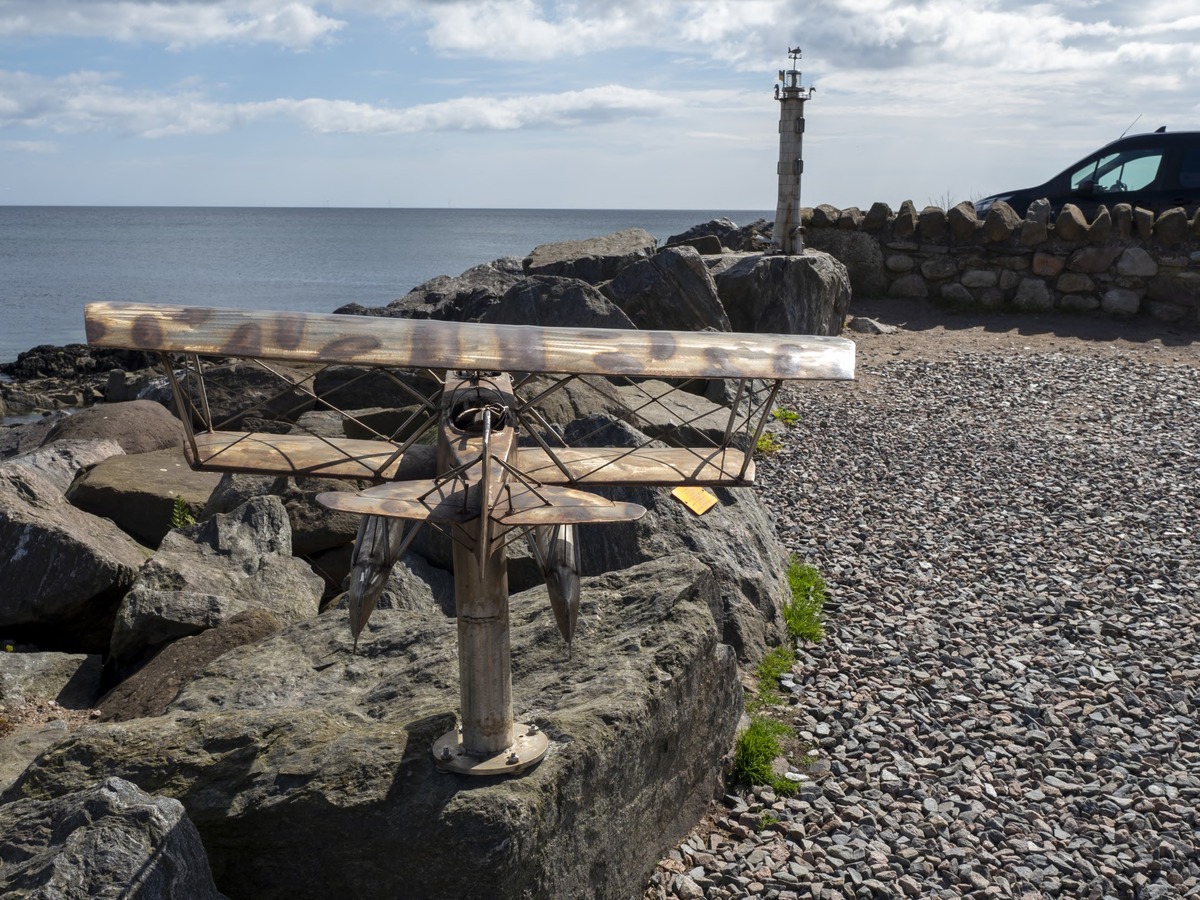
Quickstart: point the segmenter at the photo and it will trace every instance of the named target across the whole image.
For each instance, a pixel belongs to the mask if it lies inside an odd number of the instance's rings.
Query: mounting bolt
[[[520,763],[520,757],[516,752],[512,752],[507,758],[506,763],[509,765],[515,765]]]
[[[531,724],[527,731],[527,736],[533,736],[539,734],[539,727],[535,724]]]
[[[441,755],[441,759],[447,761],[451,760],[453,758],[453,754],[448,746],[442,747]]]

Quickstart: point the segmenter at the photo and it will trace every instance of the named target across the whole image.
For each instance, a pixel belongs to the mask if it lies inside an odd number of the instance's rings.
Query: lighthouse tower
[[[806,89],[800,85],[801,74],[796,67],[801,54],[801,48],[789,48],[790,68],[779,72],[779,80],[783,86],[776,85],[775,95],[780,104],[779,134],[778,195],[773,238],[784,254],[799,254],[804,249],[800,231],[801,191],[801,176],[803,171],[802,142],[805,126],[804,105],[816,88]]]

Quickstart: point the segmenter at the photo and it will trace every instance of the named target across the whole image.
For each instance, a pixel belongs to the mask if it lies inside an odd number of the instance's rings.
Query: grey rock
[[[724,250],[750,252],[762,249],[761,245],[764,241],[769,244],[773,224],[765,219],[759,219],[745,226],[738,226],[728,218],[718,218],[695,226],[680,234],[669,236],[663,248],[681,244],[695,247],[702,254],[710,252],[720,253]],[[715,251],[704,250],[697,242],[716,237],[719,244]]]
[[[560,242],[538,245],[523,262],[524,274],[554,276],[579,279],[593,285],[613,279],[623,269],[635,262],[653,255],[657,245],[656,239],[642,228],[630,228],[607,235],[584,240]]]
[[[1117,271],[1119,275],[1138,277],[1151,277],[1157,274],[1159,269],[1158,265],[1145,249],[1140,247],[1130,247],[1125,249],[1117,260]]]
[[[715,281],[696,251],[688,247],[665,249],[649,259],[630,265],[603,287],[603,293],[619,307],[638,329],[700,331],[705,330],[730,331],[730,323],[718,295]]]
[[[65,495],[72,505],[93,515],[110,520],[145,546],[157,547],[171,528],[177,498],[181,498],[192,516],[198,516],[222,477],[219,473],[193,470],[187,462],[180,447],[144,453],[113,456],[95,465],[72,484]]]
[[[282,501],[287,512],[291,538],[292,554],[299,556],[307,556],[352,543],[357,533],[359,522],[358,515],[333,512],[317,503],[316,496],[322,492],[356,491],[367,485],[363,482],[324,478],[294,478],[224,473],[197,518],[203,520],[220,513],[229,513],[254,497],[275,496]]]
[[[1054,232],[1057,237],[1063,240],[1072,242],[1084,240],[1087,236],[1088,222],[1080,209],[1072,204],[1068,203],[1063,206],[1054,225]]]
[[[807,235],[805,243],[808,248],[829,254],[845,266],[854,295],[861,298],[883,296],[887,283],[884,271],[884,259],[878,238],[861,231],[848,231],[840,229],[823,229]]]
[[[107,778],[99,785],[47,800],[17,800],[0,808],[0,844],[0,891],[6,896],[50,897],[74,900],[127,897],[185,897],[197,900],[220,900],[200,838],[178,801],[146,794],[120,778]]]
[[[238,613],[209,630],[180,639],[165,647],[147,664],[107,693],[97,705],[100,721],[119,721],[163,715],[182,687],[211,662],[230,650],[262,639],[279,630],[281,623],[275,615],[266,610],[255,608]]]
[[[95,654],[72,654],[53,652],[0,652],[0,705],[19,706],[36,698],[52,699],[60,706],[71,709],[89,709],[99,696],[100,674],[100,656]]]
[[[409,293],[384,307],[370,310],[367,314],[465,322],[478,321],[485,311],[497,303],[502,295],[524,276],[521,260],[514,257],[506,257],[470,268],[458,276],[439,276],[413,288]],[[336,312],[349,312],[349,307],[343,307]]]
[[[204,522],[170,532],[153,558],[147,563],[121,603],[112,634],[110,658],[117,667],[129,666],[166,642],[211,628],[241,612],[255,607],[270,610],[285,624],[317,615],[323,582],[307,565],[291,556],[290,528],[283,504],[276,496],[256,497],[229,513],[219,514]]]
[[[206,368],[204,372],[205,400],[212,419],[213,427],[219,430],[241,430],[286,433],[298,417],[312,409],[315,402],[308,390],[287,387],[284,380],[308,386],[309,373],[276,363],[271,364],[271,372],[249,360],[238,360]],[[165,378],[159,378],[143,392],[144,400],[154,401],[171,410],[175,409],[173,395]],[[204,409],[195,379],[189,379],[187,389],[193,409]],[[198,416],[193,416],[195,426],[202,425]]]
[[[481,321],[494,324],[626,329],[635,327],[628,316],[616,305],[590,284],[576,278],[545,275],[529,277],[519,282],[504,295],[499,302],[484,314]]]
[[[68,733],[67,723],[62,719],[47,722],[14,726],[12,730],[0,729],[0,792],[6,790],[16,782],[29,765],[40,753],[67,737]],[[0,868],[0,878],[4,869]]]
[[[65,494],[79,472],[110,457],[125,454],[121,445],[112,439],[96,439],[92,440],[59,440],[22,454],[13,457],[5,464],[19,466],[35,471]]]
[[[1138,311],[1140,304],[1140,298],[1138,293],[1132,290],[1124,288],[1113,288],[1104,292],[1101,298],[1102,309],[1107,313],[1119,315],[1133,315]]]
[[[947,211],[947,223],[954,240],[960,242],[966,241],[974,237],[976,230],[980,225],[974,205],[968,201],[962,201]]]
[[[146,400],[133,400],[126,402],[97,405],[61,419],[51,429],[46,438],[46,443],[68,440],[72,441],[115,440],[127,454],[135,454],[182,446],[183,440],[183,426],[163,405]]]
[[[73,508],[63,497],[55,484],[22,467],[0,468],[0,545],[7,549],[0,557],[0,627],[45,640],[45,646],[81,652],[101,652],[106,648],[116,607],[148,553],[112,523]]]
[[[928,297],[929,289],[924,279],[918,272],[910,272],[899,277],[888,286],[888,297],[915,299]]]
[[[784,256],[751,254],[742,256],[729,269],[714,275],[719,294],[734,331],[791,334],[835,335],[839,333],[850,302],[849,278],[844,266],[828,254],[806,250],[803,255]]]
[[[705,565],[685,555],[667,557],[627,571],[584,580],[582,613],[573,658],[566,660],[544,589],[513,596],[511,622],[517,719],[537,723],[552,741],[545,760],[521,778],[471,781],[435,772],[430,742],[453,725],[457,696],[455,624],[438,611],[376,611],[354,656],[344,618],[328,614],[292,626],[256,644],[227,652],[185,687],[164,717],[89,726],[43,754],[5,796],[9,804],[67,794],[101,771],[132,780],[148,792],[171,794],[183,803],[205,842],[219,888],[236,897],[477,897],[483,884],[489,896],[626,896],[638,892],[658,856],[695,821],[715,789],[720,759],[730,746],[741,706],[732,651],[719,644],[709,608],[717,588]]]
[[[1018,309],[1031,312],[1046,311],[1052,309],[1054,304],[1053,295],[1045,282],[1037,278],[1022,278],[1013,299],[1013,305]]]
[[[1005,201],[997,201],[989,209],[980,232],[985,242],[995,243],[1007,241],[1021,227],[1022,219]]]
[[[635,488],[611,488],[597,491],[616,500],[636,502],[648,510],[639,521],[584,528],[580,537],[583,571],[588,574],[618,571],[683,551],[694,555],[711,569],[719,587],[710,610],[724,642],[733,647],[742,661],[754,661],[782,639],[780,605],[790,596],[785,575],[789,562],[774,535],[772,524],[753,491],[714,489],[719,503],[702,516],[695,516],[665,489]],[[615,425],[612,432],[595,434],[593,443],[621,445],[621,434],[638,441],[631,431]],[[575,427],[589,430],[594,423],[582,422]]]
[[[1160,213],[1154,224],[1154,236],[1157,241],[1169,246],[1176,246],[1194,239],[1185,209],[1178,206]]]
[[[899,331],[898,327],[879,322],[872,318],[861,316],[855,316],[851,318],[849,325],[850,330],[856,333],[873,334],[881,335],[886,334],[893,334]]]
[[[329,366],[322,369],[314,380],[313,388],[323,405],[344,411],[383,407],[396,408],[407,406],[414,402],[413,391],[426,397],[438,387],[428,378],[419,376],[408,370],[380,368],[363,369],[357,366]]]

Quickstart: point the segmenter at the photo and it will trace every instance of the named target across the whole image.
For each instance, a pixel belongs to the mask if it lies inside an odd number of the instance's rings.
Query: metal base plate
[[[477,776],[502,776],[519,774],[534,766],[545,757],[548,747],[548,737],[534,726],[514,722],[514,732],[517,736],[512,746],[492,756],[482,757],[469,755],[462,749],[462,734],[457,728],[446,733],[434,742],[432,750],[434,759],[439,770]]]

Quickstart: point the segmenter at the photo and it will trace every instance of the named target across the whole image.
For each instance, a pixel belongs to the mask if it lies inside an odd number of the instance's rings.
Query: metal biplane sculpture
[[[490,775],[522,772],[542,759],[549,743],[536,727],[512,721],[506,547],[524,537],[544,577],[558,628],[570,648],[579,614],[579,525],[636,520],[646,511],[638,504],[608,500],[589,489],[618,486],[746,486],[754,480],[753,452],[785,379],[853,379],[854,343],[835,337],[532,327],[96,302],[86,309],[87,337],[94,346],[158,351],[186,430],[185,455],[195,469],[368,480],[376,485],[357,492],[324,492],[317,499],[328,508],[362,515],[350,576],[348,603],[355,646],[394,565],[423,526],[439,528],[452,538],[459,649],[461,726],[435,741],[436,764],[449,771]],[[360,366],[364,374],[382,372],[412,400],[411,412],[393,433],[379,433],[323,396],[320,402],[373,435],[369,438],[332,437],[288,423],[289,433],[235,430],[213,416],[205,388],[205,366],[228,357],[246,358],[279,378],[281,388],[270,402],[296,397],[308,405],[316,401],[315,380],[327,366]],[[622,419],[637,426],[651,408],[673,418],[672,395],[696,380],[731,379],[734,398],[715,437],[692,420],[673,422],[692,446],[663,446],[664,433],[627,447],[569,445],[561,428],[546,420],[542,404],[575,381],[588,378],[623,391]]]

